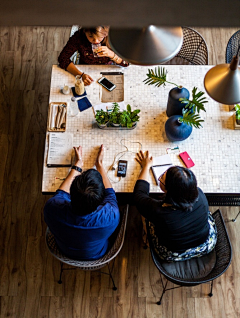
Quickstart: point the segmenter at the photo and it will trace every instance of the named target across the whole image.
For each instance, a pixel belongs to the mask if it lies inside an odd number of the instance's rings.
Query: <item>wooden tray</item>
[[[49,104],[48,119],[48,131],[53,132],[64,132],[66,131],[67,113],[67,103],[65,102],[52,102]],[[62,106],[66,109],[64,117],[62,119],[62,124],[65,123],[65,127],[63,128],[57,128],[53,126],[53,123],[56,123],[57,110],[58,106]],[[52,119],[52,116],[54,116],[54,119]]]

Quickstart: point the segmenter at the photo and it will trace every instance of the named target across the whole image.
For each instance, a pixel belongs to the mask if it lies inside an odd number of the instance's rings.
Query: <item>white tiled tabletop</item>
[[[74,117],[68,117],[66,131],[72,133],[74,146],[82,145],[83,151],[84,169],[92,168],[100,145],[104,144],[106,148],[104,161],[104,165],[107,170],[113,162],[114,156],[125,149],[121,144],[121,139],[130,151],[120,159],[128,160],[127,176],[119,182],[115,171],[110,171],[109,175],[113,182],[113,187],[116,192],[132,192],[140,171],[140,167],[134,159],[134,153],[138,151],[140,142],[144,151],[148,149],[153,156],[158,156],[166,153],[166,148],[178,145],[181,151],[187,151],[196,165],[192,169],[197,178],[198,185],[206,193],[240,193],[240,130],[234,130],[232,115],[227,105],[220,104],[214,101],[206,94],[208,102],[205,107],[207,111],[200,114],[205,121],[202,128],[198,129],[193,128],[193,132],[188,139],[180,142],[169,142],[166,136],[164,126],[167,119],[166,112],[168,93],[174,86],[168,84],[164,87],[157,88],[143,84],[149,67],[135,66],[131,65],[127,68],[120,68],[124,73],[124,101],[134,109],[141,109],[139,122],[135,130],[102,130],[96,127],[92,108],[80,113]],[[185,87],[191,92],[194,85],[200,90],[204,91],[203,80],[206,73],[212,66],[166,65],[167,75],[167,80],[174,82]],[[64,84],[74,87],[75,77],[54,65],[52,69],[51,88],[49,102],[67,102],[69,107],[71,95],[65,95],[60,92]],[[55,192],[59,186],[60,181],[68,174],[69,168],[47,168],[46,164],[48,149],[48,131],[46,137],[43,172],[42,192]],[[80,65],[80,69],[91,76],[95,81],[101,77],[100,72],[113,71],[119,71],[119,67],[113,66]],[[88,97],[93,106],[100,103],[101,86],[95,82],[86,88]],[[151,175],[151,192],[161,192]],[[174,164],[182,165],[177,155],[173,153],[171,156]]]

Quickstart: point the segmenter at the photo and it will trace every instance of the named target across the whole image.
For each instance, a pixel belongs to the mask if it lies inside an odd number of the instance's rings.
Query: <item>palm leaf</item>
[[[206,96],[202,97],[204,94],[204,92],[200,91],[197,94],[197,89],[195,86],[192,91],[192,100],[190,100],[186,98],[180,98],[179,100],[183,103],[185,103],[185,108],[188,109],[193,109],[194,114],[195,113],[196,109],[199,114],[200,110],[202,110],[206,112],[204,105],[204,104],[208,102]]]
[[[183,109],[183,117],[181,117],[180,116],[179,121],[184,123],[192,127],[198,128],[202,127],[201,122],[204,122],[198,114],[191,113],[191,109],[190,111],[184,111]]]

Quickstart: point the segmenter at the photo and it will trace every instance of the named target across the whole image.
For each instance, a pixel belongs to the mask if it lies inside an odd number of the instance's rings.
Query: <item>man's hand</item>
[[[103,165],[104,149],[104,147],[105,146],[101,145],[97,156],[95,164],[98,171]]]
[[[82,146],[77,146],[79,147],[73,147],[75,151],[75,164],[73,165],[80,167],[81,169],[83,165],[82,154]]]

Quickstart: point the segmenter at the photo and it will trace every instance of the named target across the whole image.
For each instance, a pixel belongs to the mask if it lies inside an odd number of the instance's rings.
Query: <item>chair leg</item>
[[[107,266],[108,264],[108,268],[109,274],[111,278],[113,285],[113,289],[114,291],[118,289],[117,288],[114,281],[112,274],[113,267],[112,265],[112,270],[110,270],[110,267],[108,262]],[[115,262],[115,259],[114,260]]]
[[[62,278],[63,268],[63,264],[61,261],[61,263],[60,266],[61,264],[60,277],[58,281],[58,284],[62,284]]]
[[[234,219],[232,219],[232,222],[236,222],[236,220],[240,214],[240,210]]]
[[[166,284],[164,286],[163,284],[163,289],[162,294],[159,301],[158,300],[157,305],[161,305],[161,303],[163,296],[166,291],[167,286],[168,282],[168,280],[166,280]]]
[[[213,292],[213,281],[211,281],[210,293],[207,295],[210,297],[214,296],[213,295],[212,290]]]

